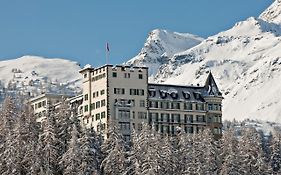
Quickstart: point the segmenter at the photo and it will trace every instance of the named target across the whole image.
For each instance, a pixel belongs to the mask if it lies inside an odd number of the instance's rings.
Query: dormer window
[[[161,90],[159,90],[160,96],[160,97],[164,99],[165,98],[167,97],[167,91]]]
[[[190,99],[190,93],[188,92],[182,91],[184,92],[182,92],[185,99]]]
[[[194,92],[194,96],[196,100],[200,100],[201,96],[201,94],[196,92]]]
[[[148,92],[150,97],[155,97],[156,93],[156,90],[154,89],[149,89]]]
[[[177,99],[178,98],[178,94],[174,92],[170,93],[170,95],[173,99]]]

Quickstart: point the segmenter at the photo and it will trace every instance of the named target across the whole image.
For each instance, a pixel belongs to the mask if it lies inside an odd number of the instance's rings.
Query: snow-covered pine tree
[[[102,170],[104,174],[113,175],[119,174],[123,174],[126,168],[126,162],[125,147],[125,143],[122,136],[119,131],[119,130],[114,122],[111,122],[109,126],[108,131],[109,136],[103,144],[102,143],[101,149],[105,157],[102,162],[101,165]]]
[[[270,163],[272,170],[276,173],[281,173],[281,134],[280,129],[274,128],[273,133],[272,131],[272,136],[270,148],[271,152],[270,159]]]
[[[9,95],[8,97],[6,97],[3,103],[3,107],[1,112],[0,115],[0,174],[8,174],[13,172],[14,165],[15,151],[16,147],[14,130],[15,124],[18,117],[18,113],[16,112],[16,108],[15,104],[13,100]]]
[[[71,137],[72,123],[73,123],[70,118],[71,116],[71,112],[69,106],[66,101],[67,100],[63,99],[59,107],[55,112],[55,118],[57,122],[58,137],[60,141],[59,140],[60,146],[59,144],[60,154],[60,158],[67,150],[68,141],[69,141]]]
[[[258,133],[255,128],[244,128],[242,131],[242,135],[240,140],[239,141],[239,150],[241,155],[241,159],[242,163],[239,165],[240,169],[240,171],[244,174],[267,174],[268,169],[267,165],[264,160],[264,157],[260,135]]]
[[[38,143],[39,135],[40,124],[36,122],[36,118],[31,108],[27,105],[23,107],[23,111],[21,113],[21,117],[26,119],[25,120],[25,129],[24,127],[25,132],[25,136],[24,136],[26,144],[25,145],[25,150],[23,160],[23,162],[25,169],[26,174],[31,175],[36,175],[39,173],[40,169],[40,163],[41,163],[39,155],[37,151],[38,151],[37,147]]]
[[[233,129],[228,129],[230,130],[225,131],[221,140],[221,152],[220,156],[222,161],[222,164],[220,172],[221,175],[230,175],[243,174],[243,172],[240,172],[240,163],[241,165],[240,158],[240,154],[238,151],[238,142],[237,138]]]
[[[151,175],[154,174],[161,174],[163,169],[162,164],[161,166],[162,161],[161,158],[161,154],[163,153],[161,141],[161,135],[148,125],[145,125],[145,126],[142,131],[143,131],[148,134],[147,139],[147,149],[144,155],[142,169],[142,173]],[[147,130],[147,132],[145,131],[143,130]]]
[[[188,174],[189,170],[192,169],[188,166],[192,166],[191,161],[192,163],[192,142],[193,144],[192,136],[191,134],[181,131],[177,136],[178,141],[177,142],[177,151],[175,155],[173,156],[177,157],[178,161],[176,166],[177,172],[177,174]]]
[[[92,129],[88,129],[84,128],[82,136],[80,140],[79,140],[81,152],[82,161],[80,166],[80,175],[91,175],[94,173],[99,174],[100,170],[100,161],[101,157],[100,142],[99,142],[94,130]]]
[[[16,105],[13,98],[9,96],[7,96],[4,101],[2,110],[0,114],[0,133],[1,137],[5,137],[6,133],[14,129],[14,126],[18,117],[17,108],[16,110]]]
[[[66,175],[75,175],[82,174],[80,171],[80,167],[82,160],[80,147],[78,139],[79,138],[79,134],[75,125],[73,125],[73,128],[71,134],[71,140],[69,141],[68,150],[64,153],[60,163],[62,165],[63,169],[63,174]]]
[[[39,137],[39,150],[38,150],[41,156],[42,164],[41,163],[44,173],[47,175],[56,175],[59,171],[59,166],[58,168],[59,162],[59,154],[60,156],[59,149],[59,142],[56,125],[56,122],[52,112],[50,112],[48,117],[46,119],[45,123],[43,123],[43,132]]]
[[[175,141],[173,137],[166,135],[161,139],[159,140],[160,146],[159,148],[163,151],[162,152],[160,156],[161,174],[166,175],[175,174],[179,174],[177,173],[178,169],[178,158],[176,155],[177,151],[173,144],[174,144]]]
[[[208,127],[207,129],[205,129],[201,132],[199,134],[199,138],[201,138],[201,140],[198,148],[202,150],[203,152],[202,156],[203,155],[201,164],[203,173],[204,174],[208,175],[209,174],[211,175],[218,174],[218,170],[220,166],[220,161],[218,156],[219,154],[218,146],[216,140],[215,142],[214,136],[212,132]]]

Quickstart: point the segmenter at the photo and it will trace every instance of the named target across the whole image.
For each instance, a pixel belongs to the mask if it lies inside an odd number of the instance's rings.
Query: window
[[[102,100],[101,101],[101,107],[105,106],[105,99],[104,99]]]
[[[160,132],[163,133],[164,131],[164,126],[162,124],[160,127]]]
[[[139,74],[139,79],[143,79],[143,75],[141,74]]]
[[[120,130],[130,130],[130,123],[128,122],[119,122],[119,126]]]
[[[130,89],[130,95],[136,95],[136,89]]]
[[[160,102],[161,108],[166,109],[170,109],[170,103],[168,102]]]
[[[161,121],[171,122],[170,121],[170,114],[168,113],[161,113]]]
[[[41,108],[42,107],[42,103],[40,101],[38,104],[38,108]]]
[[[185,126],[185,132],[188,133],[193,133],[193,127],[191,126],[187,127],[189,126]]]
[[[187,110],[192,110],[192,103],[185,103],[184,105],[184,109]]]
[[[185,113],[184,118],[184,122],[187,123],[192,123],[193,121],[193,115],[186,115]]]
[[[130,95],[137,95],[144,96],[144,90],[142,89],[130,89]]]
[[[96,96],[96,93],[94,91],[93,93],[93,98],[97,97]]]
[[[113,72],[112,75],[112,77],[117,77],[117,72]]]
[[[144,90],[143,89],[139,89],[140,93],[138,93],[142,96],[144,96]]]
[[[101,115],[101,119],[105,118],[105,112],[102,112]]]
[[[35,107],[36,110],[38,108],[38,104],[36,102]]]
[[[145,107],[145,100],[140,100],[140,107]]]
[[[138,112],[138,118],[141,119],[147,119],[147,113],[145,112]]]
[[[100,120],[100,113],[97,113],[96,116],[96,120]]]
[[[148,92],[150,97],[155,97],[156,93],[156,90],[154,89],[149,89]]]
[[[92,103],[90,106],[90,110],[94,110],[95,108],[95,103]]]
[[[180,114],[172,114],[171,117],[171,122],[175,122],[180,123]]]
[[[219,110],[218,104],[214,104],[214,110],[217,110],[215,111]]]
[[[178,102],[172,102],[171,105],[171,109],[180,109],[180,103]]]
[[[85,105],[84,107],[84,111],[87,112],[88,112],[88,105]]]
[[[123,88],[114,88],[114,94],[125,94],[125,89]]]
[[[204,110],[204,104],[202,103],[197,103],[196,106],[196,110],[202,110],[200,111]]]
[[[100,91],[101,96],[102,95],[105,94],[105,90],[104,89]]]
[[[97,90],[96,95],[97,98],[99,96],[99,92]]]
[[[87,78],[87,74],[84,74],[84,78]]]
[[[135,119],[135,111],[132,111],[132,118]]]
[[[130,73],[124,73],[124,78],[130,78]]]
[[[121,119],[130,119],[130,111],[128,110],[119,110],[118,113],[118,118]]]
[[[152,121],[158,122],[159,118],[158,117],[158,113],[149,113],[149,119],[152,123]]]
[[[208,110],[213,110],[213,105],[212,104],[208,104]]]
[[[46,101],[43,101],[42,104],[43,107],[47,106],[46,105]]]
[[[156,101],[149,101],[149,107],[154,108],[158,108],[158,102]]]
[[[199,122],[205,122],[205,116],[203,115],[196,115],[196,121]]]
[[[100,108],[100,101],[97,101],[96,104],[96,109],[99,108]]]
[[[140,123],[138,123],[138,129],[139,131],[142,130],[142,124]]]
[[[84,97],[85,101],[89,100],[88,99],[88,94],[85,94]]]

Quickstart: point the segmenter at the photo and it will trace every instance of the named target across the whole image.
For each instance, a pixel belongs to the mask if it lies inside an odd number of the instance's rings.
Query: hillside
[[[2,97],[3,99],[4,94],[14,93],[18,92],[25,95],[30,96],[35,96],[44,92],[73,94],[81,90],[80,88],[81,82],[79,73],[80,67],[78,63],[67,60],[61,59],[49,59],[41,57],[33,56],[24,56],[17,59],[2,61],[0,61],[0,88]]]
[[[217,81],[220,88],[224,94],[225,99],[223,105],[224,119],[231,119],[235,118],[241,120],[248,118],[254,118],[281,122],[281,95],[280,91],[281,87],[280,80],[281,82],[281,30],[279,16],[273,14],[281,14],[281,9],[280,7],[281,1],[277,0],[257,18],[251,17],[244,21],[236,23],[234,27],[228,30],[209,37],[197,45],[184,51],[176,53],[174,55],[167,58],[167,62],[160,66],[158,72],[151,76],[151,81],[172,84],[183,84],[187,85],[200,83],[204,83],[208,71],[211,70]]]

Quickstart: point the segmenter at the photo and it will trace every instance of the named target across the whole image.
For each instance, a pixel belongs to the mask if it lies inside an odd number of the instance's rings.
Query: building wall
[[[148,123],[152,125],[160,132],[171,135],[176,134],[178,129],[184,130],[185,132],[196,133],[207,127],[211,128],[216,136],[221,136],[221,119],[222,113],[221,108],[222,98],[221,94],[214,95],[213,91],[217,93],[219,92],[216,86],[212,75],[208,76],[205,86],[182,86],[170,85],[148,84],[148,69],[143,67],[135,67],[107,65],[99,68],[87,68],[80,71],[83,77],[83,116],[81,121],[84,126],[90,128],[94,128],[97,132],[101,134],[106,138],[108,137],[107,133],[109,123],[118,125],[122,134],[128,139],[133,129],[139,132],[142,128],[143,123]],[[152,87],[157,95],[151,96],[150,91]],[[165,97],[161,96],[163,92],[167,93]],[[155,106],[154,102],[158,102],[158,107]],[[187,92],[188,98],[185,98],[185,96]],[[177,94],[176,98],[172,96]],[[211,83],[212,89],[209,88]]]
[[[65,98],[70,97],[66,95],[47,94],[42,94],[42,95],[35,97],[29,100],[29,102],[33,110],[36,117],[37,117],[37,121],[40,122],[47,116],[48,112],[48,106],[53,106],[59,103]]]

